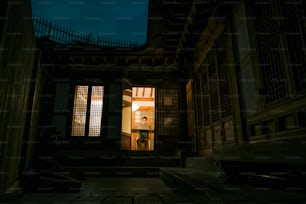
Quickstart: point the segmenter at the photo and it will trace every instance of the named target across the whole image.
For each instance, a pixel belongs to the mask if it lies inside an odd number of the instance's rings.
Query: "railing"
[[[109,37],[99,36],[96,37],[92,36],[92,33],[88,34],[83,33],[74,31],[71,29],[63,27],[48,21],[40,17],[33,17],[34,25],[34,30],[35,36],[39,38],[46,37],[50,39],[63,44],[67,44],[73,46],[77,46],[79,45],[84,46],[88,46],[111,47],[122,47],[129,48],[138,47],[140,43],[131,41],[123,40],[113,39]]]

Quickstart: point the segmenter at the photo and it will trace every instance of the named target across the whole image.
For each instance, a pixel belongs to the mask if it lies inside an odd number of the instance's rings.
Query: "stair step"
[[[65,169],[70,175],[77,175],[77,177],[99,177],[103,176],[110,177],[159,177],[159,168],[161,167],[138,167],[134,166],[118,167],[117,166],[111,167],[88,166],[87,166],[66,166]]]
[[[172,167],[176,167],[180,166],[180,161],[177,157],[165,156],[158,156],[153,153],[155,152],[150,152],[143,155],[142,152],[134,153],[130,152],[126,154],[116,154],[101,152],[81,151],[83,152],[69,151],[61,151],[63,152],[58,152],[55,158],[60,164],[68,166],[90,166],[111,167],[118,166],[116,167],[125,166],[138,166],[151,167],[157,166]]]
[[[127,157],[124,161],[124,165],[129,166],[154,166],[173,167],[177,167],[180,165],[180,161],[178,158],[170,157]]]
[[[127,157],[132,156],[130,157],[135,157],[140,156],[138,157],[149,156],[159,156],[155,153],[157,152],[151,151],[126,151],[124,152]]]

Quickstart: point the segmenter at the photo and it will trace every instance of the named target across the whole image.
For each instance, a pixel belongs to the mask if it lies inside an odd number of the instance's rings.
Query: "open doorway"
[[[155,88],[151,87],[132,87],[132,121],[131,128],[132,126],[131,137],[131,150],[138,151],[154,151],[154,146],[155,114]]]

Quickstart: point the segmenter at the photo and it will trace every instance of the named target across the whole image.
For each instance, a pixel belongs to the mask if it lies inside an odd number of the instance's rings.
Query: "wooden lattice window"
[[[178,89],[159,89],[158,94],[157,121],[158,127],[157,129],[158,135],[177,135],[179,128],[180,123],[179,122],[179,111],[178,113],[179,103],[178,105],[179,100]]]
[[[255,19],[256,38],[259,57],[260,61],[258,64],[262,78],[263,88],[260,93],[264,96],[264,102],[267,104],[274,102],[287,96],[287,85],[288,81],[285,74],[284,52],[283,45],[281,45],[280,40],[279,34],[280,28],[280,17],[278,17],[278,1],[254,1],[253,4]]]
[[[220,88],[221,102],[222,116],[224,117],[232,114],[232,110],[230,94],[229,79],[229,74],[228,69],[223,63],[220,67],[219,65],[219,70]]]
[[[305,52],[306,44],[306,1],[301,1],[288,0],[286,1],[282,1],[282,7],[283,13],[286,18],[284,27],[285,31],[285,36],[287,43],[288,48],[288,52],[290,59],[289,66],[291,69],[293,74],[294,82],[295,89],[298,91],[306,88],[306,50]]]
[[[214,122],[220,119],[219,115],[220,109],[219,104],[218,89],[218,85],[219,81],[216,69],[216,62],[215,55],[212,54],[209,58],[209,64],[208,68],[209,76],[210,89],[211,109],[210,108],[211,114],[212,122]]]
[[[73,110],[72,125],[71,136],[86,136],[93,137],[100,136],[101,134],[102,115],[103,109],[103,104],[104,86],[89,86],[85,85],[83,86],[75,86],[74,105]]]
[[[218,62],[219,86],[220,86],[220,95],[221,107],[222,117],[225,117],[231,115],[232,113],[231,97],[229,79],[229,72],[230,66],[227,65],[230,64],[229,59],[229,53],[226,52],[231,52],[231,50],[226,49],[226,45],[227,45],[226,41],[227,39],[225,35],[221,35],[218,41],[217,47],[218,45],[219,49],[217,52]]]

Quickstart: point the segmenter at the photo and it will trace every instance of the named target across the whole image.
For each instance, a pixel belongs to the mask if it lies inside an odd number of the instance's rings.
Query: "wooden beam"
[[[150,93],[150,97],[152,97],[153,93],[153,88],[151,88]]]
[[[211,18],[208,23],[206,27],[204,28],[202,37],[199,40],[196,46],[196,51],[197,55],[195,57],[195,61],[194,68],[195,72],[199,68],[201,63],[205,60],[207,53],[209,52],[215,41],[216,40],[217,40],[224,29],[224,25],[222,24],[216,24],[215,20],[212,18]]]
[[[135,101],[143,101],[150,102],[154,101],[154,97],[148,98],[150,97],[133,97],[132,100]]]

